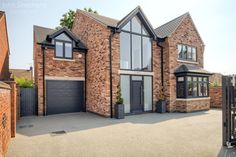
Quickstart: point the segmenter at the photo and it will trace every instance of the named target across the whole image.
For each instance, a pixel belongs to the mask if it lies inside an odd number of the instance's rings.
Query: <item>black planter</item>
[[[124,113],[125,115],[124,110],[124,104],[116,104],[115,107],[115,118],[120,119],[124,119]]]
[[[165,100],[161,100],[159,101],[158,101],[156,105],[156,109],[157,113],[165,113],[166,111],[166,101]]]

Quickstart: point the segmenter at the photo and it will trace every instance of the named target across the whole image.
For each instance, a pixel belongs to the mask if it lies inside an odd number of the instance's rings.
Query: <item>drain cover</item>
[[[20,125],[19,128],[29,128],[35,126],[31,124],[29,125]]]
[[[66,134],[66,131],[62,130],[63,131],[59,131],[51,132],[52,137],[54,135],[61,135]]]

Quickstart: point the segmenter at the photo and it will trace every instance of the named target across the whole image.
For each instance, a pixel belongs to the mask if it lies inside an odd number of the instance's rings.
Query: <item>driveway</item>
[[[126,116],[124,120],[120,120],[105,118],[89,113],[80,113],[64,114],[41,117],[24,117],[18,122],[16,138],[12,139],[8,150],[7,157],[140,157],[197,157],[215,157],[219,154],[224,154],[224,150],[221,146],[221,110],[210,110],[201,112],[189,113],[166,113],[164,114],[150,113],[138,115]]]

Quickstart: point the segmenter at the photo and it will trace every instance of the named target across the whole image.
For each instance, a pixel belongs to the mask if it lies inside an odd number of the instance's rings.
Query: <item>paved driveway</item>
[[[7,154],[8,157],[127,157],[201,157],[214,157],[221,153],[224,154],[224,150],[221,146],[221,110],[206,111],[191,113],[169,113],[163,114],[151,113],[138,115],[128,116],[123,120],[119,120],[101,117],[90,113],[79,113],[55,115],[43,117],[26,117],[21,119],[18,124],[16,138],[12,139]]]

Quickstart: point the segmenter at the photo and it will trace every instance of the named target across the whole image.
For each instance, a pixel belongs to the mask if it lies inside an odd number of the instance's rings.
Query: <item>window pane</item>
[[[191,82],[189,83],[188,84],[188,96],[192,97],[193,95],[193,83]]]
[[[186,97],[185,96],[185,83],[183,82],[180,83],[179,81],[177,84],[177,97],[180,98]]]
[[[130,113],[130,77],[127,75],[121,75],[121,83],[120,81],[121,89],[121,95],[124,101],[125,113]]]
[[[192,81],[192,77],[187,77],[187,81]]]
[[[187,46],[187,59],[191,59],[190,60],[192,59],[191,47]]]
[[[144,111],[148,111],[152,110],[152,77],[148,76],[145,76],[144,79]]]
[[[197,95],[197,91],[198,93],[197,88],[197,83],[193,83],[193,96],[196,97]]]
[[[132,35],[132,69],[135,70],[141,70],[141,36],[136,35]]]
[[[66,41],[72,41],[65,33],[61,33],[63,34],[58,35],[55,39]]]
[[[208,96],[208,83],[204,83],[204,88],[203,86],[204,90],[204,96]]]
[[[151,45],[152,45],[151,43],[151,39],[146,37],[141,38],[143,39],[143,70],[146,71],[151,71],[151,64],[152,66],[151,61],[151,48],[152,50]]]
[[[202,80],[202,77],[198,77],[198,79],[201,83]]]
[[[178,56],[181,60],[182,56],[182,45],[178,45]]]
[[[149,35],[147,31],[144,27],[143,25],[142,30],[142,34],[145,35]]]
[[[183,45],[182,48],[182,53],[181,51],[182,55],[182,59],[187,59],[187,46]]]
[[[132,76],[132,80],[142,80],[142,76]]]
[[[56,57],[63,57],[63,43],[61,42],[56,42]]]
[[[131,64],[130,61],[131,63],[130,50],[130,34],[128,33],[121,32],[120,35],[120,68],[123,69],[129,69],[131,68]]]
[[[203,85],[204,84],[200,83],[198,85],[198,94],[200,97],[204,95],[203,92],[204,94],[203,90],[204,91]]]
[[[68,58],[72,58],[72,44],[70,43],[65,43],[65,57]]]
[[[197,77],[193,77],[193,81],[197,81]]]
[[[207,82],[207,77],[202,78],[205,79],[202,81]]]
[[[121,29],[123,30],[130,31],[130,21]]]
[[[178,77],[178,82],[183,82],[184,81],[184,77]]]
[[[132,20],[132,32],[140,33],[141,35],[141,24],[140,20],[136,17],[135,16]]]
[[[197,58],[196,54],[197,56],[196,52],[196,48],[192,48],[192,60],[195,61],[196,61],[196,56]]]

